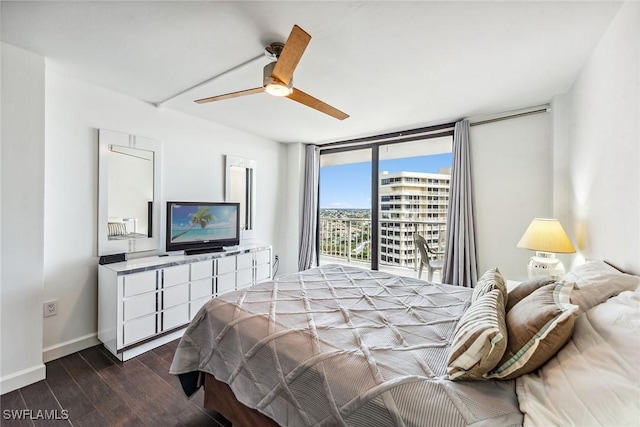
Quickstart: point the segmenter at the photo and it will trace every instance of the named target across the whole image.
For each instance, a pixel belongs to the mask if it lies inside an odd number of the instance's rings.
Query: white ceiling
[[[261,86],[266,57],[169,101],[163,106],[282,142],[325,142],[410,128],[547,103],[553,95],[567,92],[620,6],[619,2],[568,1],[466,2],[313,2],[217,2],[1,2],[1,31],[2,41],[48,57],[48,67],[75,78],[155,104],[261,54],[265,46],[274,41],[285,41],[293,25],[298,24],[313,37],[294,75],[294,86],[352,115],[342,122],[289,100],[260,94],[202,105],[193,104],[194,99]]]

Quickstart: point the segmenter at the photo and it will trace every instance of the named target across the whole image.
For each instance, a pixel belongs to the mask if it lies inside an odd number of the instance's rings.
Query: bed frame
[[[205,393],[204,398],[204,407],[219,413],[232,423],[233,427],[276,427],[280,426],[276,422],[254,409],[248,407],[239,402],[236,398],[231,389],[226,383],[219,381],[211,375],[205,373],[204,386]]]

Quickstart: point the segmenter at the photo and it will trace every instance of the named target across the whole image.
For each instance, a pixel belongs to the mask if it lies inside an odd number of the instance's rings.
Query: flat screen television
[[[240,239],[240,208],[239,203],[218,202],[167,202],[167,213],[166,248],[167,252],[184,250],[187,255],[201,253],[221,251],[226,247],[239,245]]]

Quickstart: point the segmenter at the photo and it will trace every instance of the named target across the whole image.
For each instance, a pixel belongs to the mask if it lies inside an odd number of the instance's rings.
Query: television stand
[[[233,291],[247,288],[271,279],[272,247],[267,245],[246,245],[233,252],[228,251],[189,257],[175,254],[169,257],[151,256],[128,261],[98,266],[98,338],[115,357],[122,361],[130,359],[152,349],[181,337],[190,321],[195,318],[201,307],[213,297]]]
[[[224,247],[213,247],[209,248],[205,248],[193,249],[186,250],[184,251],[185,255],[194,255],[210,253],[218,252],[222,252],[224,251]]]

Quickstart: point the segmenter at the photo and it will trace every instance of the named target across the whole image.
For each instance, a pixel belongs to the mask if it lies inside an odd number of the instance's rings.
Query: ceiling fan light
[[[293,90],[292,88],[287,86],[282,83],[277,82],[268,83],[265,87],[265,91],[269,94],[274,96],[281,97],[287,96],[291,94]]]
[[[290,95],[293,91],[293,79],[291,78],[288,85],[279,79],[272,76],[272,73],[276,63],[275,62],[271,62],[264,67],[263,72],[263,85],[264,89],[268,94],[279,97],[284,97]]]

